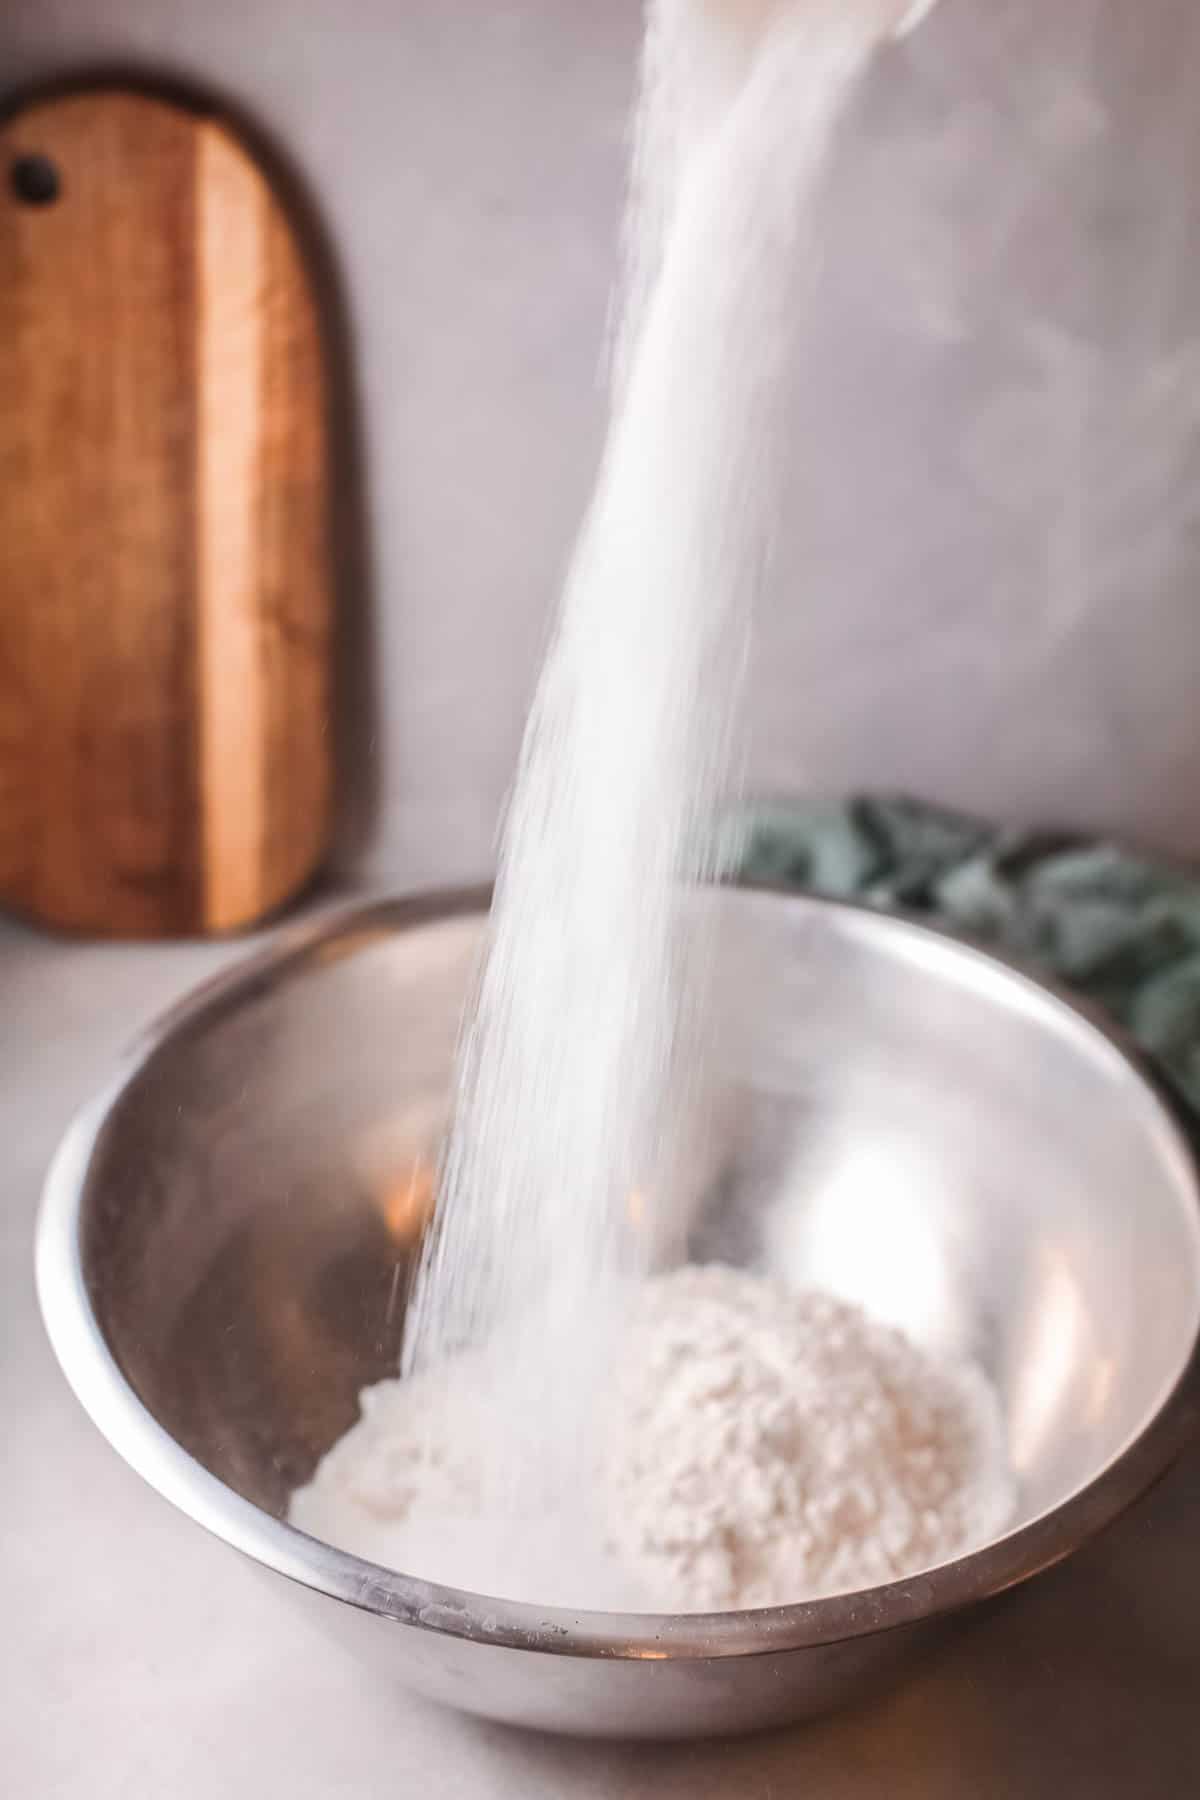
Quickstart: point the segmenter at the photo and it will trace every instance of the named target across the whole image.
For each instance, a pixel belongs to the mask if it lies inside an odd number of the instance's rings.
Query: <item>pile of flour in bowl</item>
[[[1014,1501],[995,1396],[979,1371],[967,1363],[934,1363],[896,1331],[870,1322],[860,1310],[822,1293],[796,1293],[750,1273],[712,1264],[653,1277],[642,1286],[615,1356],[610,1383],[569,1500],[541,1517],[517,1514],[491,1500],[482,1448],[488,1442],[487,1371],[477,1353],[467,1353],[405,1380],[385,1381],[363,1392],[361,1419],[322,1460],[311,1483],[293,1496],[290,1520],[311,1534],[391,1568],[496,1597],[573,1608],[684,1612],[767,1606],[876,1585],[939,1564],[987,1540],[1006,1524]]]

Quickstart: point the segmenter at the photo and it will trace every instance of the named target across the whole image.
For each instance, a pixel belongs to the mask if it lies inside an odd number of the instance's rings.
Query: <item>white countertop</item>
[[[342,1800],[492,1800],[791,1800],[1170,1800],[1189,1800],[1200,1769],[1200,1445],[1153,1496],[1094,1547],[952,1634],[887,1699],[817,1725],[738,1743],[681,1747],[609,1746],[539,1738],[457,1718],[383,1685],[283,1611],[250,1566],[174,1513],[117,1459],[85,1418],[58,1373],[38,1321],[31,1276],[31,1229],[44,1166],[68,1118],[136,1028],[183,990],[239,953],[226,946],[81,947],[0,924],[0,1125],[5,1155],[0,1223],[0,1377],[6,1429],[0,1475],[0,1599],[6,1670],[0,1712],[0,1779],[13,1800]]]

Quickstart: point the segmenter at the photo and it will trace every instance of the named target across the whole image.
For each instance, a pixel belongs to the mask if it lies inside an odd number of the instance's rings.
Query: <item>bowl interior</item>
[[[860,1302],[932,1350],[974,1354],[998,1385],[1024,1523],[1095,1478],[1152,1418],[1188,1363],[1200,1325],[1200,1235],[1192,1160],[1165,1107],[1109,1038],[1036,984],[983,956],[900,921],[813,901],[733,890],[699,899],[697,922],[715,933],[718,972],[706,1142],[698,1145],[677,1222],[688,1254],[765,1266],[793,1284],[817,1283]],[[362,1386],[394,1371],[418,1232],[409,1193],[412,1164],[441,1134],[458,1023],[481,945],[482,914],[466,900],[449,910],[381,907],[222,990],[165,1033],[109,1113],[87,1174],[80,1235],[87,1290],[100,1327],[126,1379],[164,1429],[233,1490],[275,1515],[355,1415]]]

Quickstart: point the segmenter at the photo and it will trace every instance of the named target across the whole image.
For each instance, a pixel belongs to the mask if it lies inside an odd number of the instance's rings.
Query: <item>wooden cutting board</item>
[[[34,103],[0,123],[0,902],[58,928],[113,935],[154,936],[228,931],[262,916],[304,885],[328,845],[331,799],[331,584],[327,492],[326,398],[319,316],[304,255],[265,174],[237,137],[218,119],[139,93],[105,88]]]

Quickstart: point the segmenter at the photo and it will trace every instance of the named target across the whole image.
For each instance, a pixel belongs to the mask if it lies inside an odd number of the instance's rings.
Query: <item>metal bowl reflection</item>
[[[247,1555],[358,1652],[431,1697],[498,1719],[588,1734],[679,1737],[748,1729],[827,1709],[906,1657],[941,1620],[1057,1561],[1123,1509],[1161,1472],[1197,1421],[1200,1237],[1196,1164],[1169,1104],[1115,1037],[1056,994],[995,959],[907,922],[823,901],[725,889],[696,901],[716,929],[719,1056],[712,1070],[713,1155],[682,1231],[689,1254],[765,1263],[791,1282],[817,1281],[901,1325],[923,1345],[976,1355],[1000,1391],[1021,1499],[1013,1529],[961,1560],[884,1588],[755,1613],[648,1617],[554,1611],[443,1588],[366,1563],[296,1532],[281,1518],[290,1492],[355,1416],[359,1389],[395,1368],[407,1278],[424,1211],[411,1168],[441,1126],[461,1008],[478,952],[486,897],[478,893],[377,905],[295,931],[170,1014],[69,1131],[48,1178],[38,1237],[38,1289],[51,1340],[79,1399],[118,1452],[179,1509]]]

